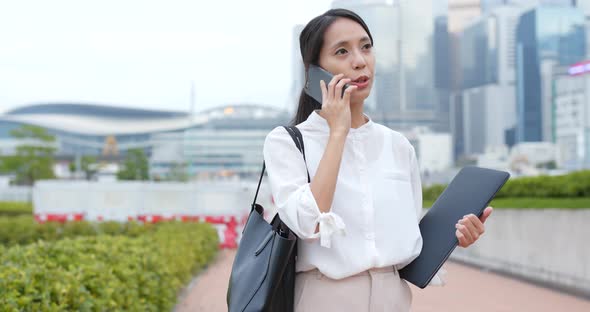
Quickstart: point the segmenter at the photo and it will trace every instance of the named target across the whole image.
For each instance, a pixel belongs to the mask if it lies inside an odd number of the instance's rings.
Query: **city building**
[[[590,18],[590,1],[584,0],[577,0],[576,3],[576,7],[580,9],[583,12],[587,19]]]
[[[66,176],[68,163],[77,162],[83,156],[94,156],[100,161],[119,164],[129,149],[142,148],[150,160],[151,174],[154,179],[168,179],[171,173],[188,176],[201,175],[248,175],[260,170],[262,163],[262,146],[266,134],[276,126],[287,124],[290,116],[286,111],[264,106],[245,104],[215,108],[203,111],[192,117],[189,113],[139,109],[99,105],[57,103],[26,106],[8,111],[0,117],[0,150],[4,156],[13,154],[20,141],[12,137],[10,131],[24,125],[32,125],[44,128],[55,137],[56,155],[61,165],[56,168],[59,177]]]
[[[452,92],[456,87],[452,72],[455,72],[453,65],[456,56],[452,56],[453,40],[453,34],[449,33],[448,28],[448,18],[445,11],[444,14],[435,17],[435,25],[433,41],[434,65],[434,86],[438,93],[438,115],[442,122],[441,126],[437,130],[441,132],[451,133],[450,96]]]
[[[450,33],[458,33],[462,31],[466,25],[481,15],[481,0],[448,0],[448,29]]]
[[[528,142],[551,141],[552,128],[550,115],[551,109],[550,91],[543,88],[549,86],[552,75],[552,68],[556,65],[569,65],[583,60],[586,56],[586,46],[585,17],[579,9],[573,7],[554,5],[542,5],[524,13],[520,18],[517,28],[516,61],[516,91],[517,113],[516,142]]]
[[[571,6],[576,2],[580,3],[585,0],[526,0],[481,0],[482,11],[487,11],[492,10],[499,6],[503,6],[508,5],[518,6],[522,8],[529,9],[539,5],[569,6]]]
[[[487,150],[506,145],[510,146],[514,144],[509,131],[515,127],[516,120],[515,83],[515,58],[514,53],[516,24],[518,20],[519,11],[516,7],[504,6],[495,9],[480,16],[467,25],[460,34],[461,42],[461,78],[460,90],[453,92],[451,96],[452,131],[456,156],[471,156],[483,153]]]
[[[450,134],[446,133],[437,133],[432,131],[427,127],[415,127],[402,133],[408,139],[414,148],[417,156],[420,169],[422,175],[427,176],[434,173],[446,171],[452,167],[453,163],[452,139]]]
[[[510,149],[506,145],[500,146],[488,147],[484,153],[476,156],[476,165],[481,167],[512,172],[513,176],[535,176],[544,173],[554,174],[559,173],[568,172],[568,170],[557,169],[562,167],[558,146],[550,142],[524,142],[517,144]]]
[[[555,144],[558,146],[559,156],[564,168],[569,170],[590,169],[590,61],[586,61],[567,67],[560,67],[555,70],[554,75],[552,115],[553,121],[553,136]]]
[[[510,152],[509,147],[505,145],[497,146],[487,147],[484,153],[477,156],[477,166],[487,168],[498,170],[507,170],[510,166],[509,154]]]
[[[150,142],[150,135],[155,133],[179,131],[190,127],[193,123],[198,124],[205,121],[197,118],[193,121],[187,113],[181,112],[150,110],[91,104],[67,103],[49,103],[24,106],[10,110],[0,116],[0,149],[4,155],[13,154],[16,141],[10,134],[11,130],[18,128],[23,125],[29,125],[38,126],[46,129],[48,133],[56,137],[56,155],[61,158],[74,157],[78,155],[106,156],[117,159],[123,156],[128,149],[141,148],[149,152]]]
[[[448,131],[452,134],[453,142],[453,154],[455,158],[461,157],[464,153],[463,114],[463,102],[461,90],[462,72],[461,65],[462,61],[461,50],[461,36],[463,28],[481,15],[480,0],[448,0],[447,27],[449,44],[449,64],[446,78],[449,82],[448,93],[449,126]]]
[[[189,177],[208,178],[219,176],[253,177],[259,175],[262,167],[263,157],[262,153],[265,137],[276,126],[289,124],[290,116],[286,111],[273,108],[254,105],[236,105],[211,109],[198,114],[208,121],[198,126],[188,128],[180,132],[155,134],[152,136],[153,152],[150,161],[151,176],[157,179],[169,179],[172,175],[181,173]]]
[[[536,175],[540,174],[542,168],[548,169],[561,167],[561,159],[559,158],[558,147],[553,142],[521,142],[523,143],[518,143],[510,150],[509,163],[509,169],[517,174],[528,175]]]

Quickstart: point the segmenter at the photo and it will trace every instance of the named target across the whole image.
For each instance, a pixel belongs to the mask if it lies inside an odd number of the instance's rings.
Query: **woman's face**
[[[357,90],[351,94],[351,103],[361,103],[369,96],[374,78],[374,71],[375,57],[372,50],[372,43],[367,33],[360,24],[352,20],[345,18],[337,18],[326,30],[324,36],[324,40],[319,59],[319,65],[335,75],[340,74],[344,74],[344,78],[348,78],[352,80],[351,85],[357,85]]]

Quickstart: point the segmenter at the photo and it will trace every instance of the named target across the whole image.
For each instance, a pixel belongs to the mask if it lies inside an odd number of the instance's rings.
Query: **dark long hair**
[[[324,39],[324,35],[327,28],[338,18],[346,18],[354,21],[361,25],[368,35],[373,45],[373,38],[366,24],[359,15],[349,10],[343,9],[331,9],[321,15],[316,17],[309,22],[302,31],[299,38],[300,48],[302,58],[305,69],[305,79],[307,83],[307,74],[310,63],[319,67],[319,58]],[[295,117],[291,122],[292,125],[296,125],[306,120],[315,109],[321,109],[321,104],[305,93],[302,88],[300,95],[298,107]]]

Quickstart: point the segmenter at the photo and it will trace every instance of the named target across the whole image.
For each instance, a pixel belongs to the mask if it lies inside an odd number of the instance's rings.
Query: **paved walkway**
[[[447,285],[443,287],[428,287],[423,290],[412,286],[413,296],[413,312],[452,311],[502,312],[507,311],[532,311],[536,312],[545,311],[549,312],[560,311],[590,311],[590,301],[542,288],[526,283],[455,263],[449,262],[445,266],[448,272],[446,276]],[[177,308],[176,312],[195,311],[205,311],[210,312],[227,311],[225,296],[233,258],[235,254],[235,250],[222,250],[219,255],[217,261],[197,278]]]

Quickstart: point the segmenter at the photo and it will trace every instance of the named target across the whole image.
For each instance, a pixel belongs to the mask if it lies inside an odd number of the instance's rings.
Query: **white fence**
[[[256,189],[256,181],[242,182],[173,183],[131,182],[107,182],[61,181],[41,181],[35,184],[33,194],[33,202],[35,219],[40,222],[51,221],[83,220],[94,221],[120,221],[137,220],[147,222],[155,222],[163,220],[197,220],[211,223],[217,230],[221,248],[235,248],[241,237],[241,229],[247,218]],[[265,207],[266,217],[270,218],[276,210],[273,204],[268,186],[262,185],[257,202]]]
[[[27,186],[7,186],[0,188],[0,201],[4,202],[8,201],[9,202],[30,202],[32,198],[32,188]]]
[[[33,195],[34,212],[36,216],[61,215],[82,215],[84,220],[109,220],[124,221],[142,216],[155,216],[167,218],[186,216],[230,216],[243,217],[248,214],[255,193],[256,182],[252,181],[244,182],[209,182],[185,183],[117,182],[57,181],[41,181],[35,184]],[[262,185],[258,201],[271,213],[275,210],[268,186]]]

